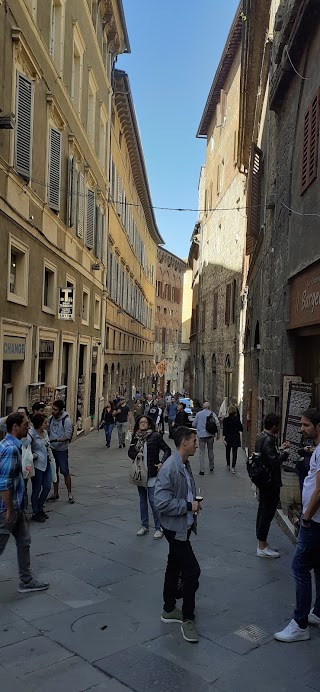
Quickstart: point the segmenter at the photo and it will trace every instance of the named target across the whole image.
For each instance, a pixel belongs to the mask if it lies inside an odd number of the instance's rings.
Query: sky
[[[205,162],[205,140],[196,139],[196,134],[210,89],[239,0],[197,0],[123,0],[124,9],[131,48],[131,54],[118,57],[117,67],[128,73],[142,141],[153,206],[198,209],[198,184],[201,165]],[[165,241],[165,248],[184,259],[188,256],[191,235],[197,218],[197,212],[172,212],[155,210],[159,231]]]

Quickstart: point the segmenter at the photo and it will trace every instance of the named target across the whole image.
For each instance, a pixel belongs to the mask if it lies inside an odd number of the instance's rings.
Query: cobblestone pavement
[[[310,642],[283,644],[273,641],[273,632],[280,629],[291,618],[294,596],[290,567],[294,546],[275,523],[269,539],[281,550],[281,560],[265,561],[256,558],[254,528],[256,508],[242,457],[235,477],[226,472],[222,443],[215,444],[216,464],[214,474],[198,477],[198,458],[193,461],[195,477],[205,489],[202,514],[199,519],[199,534],[192,542],[202,570],[197,601],[196,623],[200,638],[199,644],[193,645],[183,641],[179,626],[160,623],[162,604],[162,587],[167,551],[166,539],[153,541],[153,531],[142,539],[135,536],[140,524],[137,490],[127,482],[129,463],[125,450],[118,450],[115,431],[111,449],[105,449],[103,432],[95,432],[70,446],[71,467],[76,505],[67,505],[65,488],[61,486],[60,500],[53,505],[47,504],[50,517],[45,525],[32,525],[32,564],[38,574],[50,582],[50,589],[44,593],[25,595],[17,594],[17,572],[14,541],[10,542],[0,562],[0,682],[4,692],[77,692],[88,690],[111,692],[174,692],[267,692],[303,692],[320,689],[320,629],[314,628]]]

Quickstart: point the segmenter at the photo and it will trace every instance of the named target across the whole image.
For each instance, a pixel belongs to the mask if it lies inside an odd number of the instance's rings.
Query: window
[[[100,120],[99,143],[99,160],[102,168],[105,170],[106,156],[106,151],[107,129],[107,115],[104,106],[100,106]]]
[[[222,89],[221,88],[220,97],[220,127],[224,127],[226,121],[227,105],[227,96],[226,92]]]
[[[169,285],[165,284],[164,289],[164,299],[166,299],[167,301],[168,297],[168,286]]]
[[[18,173],[24,178],[29,181],[31,177],[32,169],[32,146],[33,124],[33,82],[28,78],[18,72],[17,73],[16,100],[16,117],[15,140],[15,167]]]
[[[231,311],[230,320],[231,318],[231,323],[234,324],[236,320],[236,311],[237,303],[236,299],[237,289],[237,283],[235,279],[234,278],[232,285],[232,290]]]
[[[82,97],[83,65],[83,57],[85,50],[85,45],[77,22],[74,27],[73,46],[72,76],[71,95],[76,112],[80,115],[81,111]]]
[[[248,238],[255,239],[258,237],[260,230],[261,194],[262,159],[262,151],[252,142],[251,148],[250,161],[248,177],[247,208],[247,254],[251,254],[253,247],[252,243],[248,246]]]
[[[79,172],[78,178],[77,191],[78,189],[77,206],[77,235],[79,238],[83,238],[84,234],[85,205],[85,179],[83,174]]]
[[[319,130],[320,96],[320,89],[309,106],[304,118],[303,143],[301,177],[301,196],[305,192],[317,176],[318,154]]]
[[[49,51],[52,59],[55,64],[58,71],[61,77],[63,69],[63,58],[64,36],[65,10],[65,0],[51,0],[51,13],[50,36]]]
[[[231,282],[226,285],[226,293],[225,314],[225,323],[228,327],[229,326],[231,322],[231,312],[232,286]]]
[[[45,260],[44,266],[43,277],[43,291],[42,306],[42,310],[51,314],[55,314],[56,304],[56,279],[57,271],[56,267],[49,262],[50,261]]]
[[[89,325],[89,318],[90,296],[90,290],[85,287],[83,287],[82,300],[82,324],[87,325]]]
[[[175,288],[176,287],[172,286],[171,291],[171,301],[174,302],[175,302]]]
[[[101,300],[99,296],[95,295],[94,312],[94,328],[96,329],[100,329],[100,316]]]
[[[166,329],[164,326],[162,329],[162,350],[163,354],[165,352],[166,340]]]
[[[9,236],[8,276],[7,293],[7,301],[14,302],[26,306],[28,303],[28,283],[29,261],[29,248],[16,238]]]
[[[202,308],[202,332],[206,331],[205,330],[206,316],[206,301],[203,301]]]
[[[218,292],[215,292],[213,296],[213,329],[217,329],[218,323]]]
[[[90,142],[94,147],[95,139],[95,130],[96,108],[96,95],[98,88],[94,75],[91,69],[89,75],[88,96],[88,100],[87,123],[87,132]]]
[[[88,249],[94,248],[95,224],[95,194],[93,190],[87,189],[87,204],[86,227],[86,245]]]
[[[62,140],[61,132],[50,125],[49,132],[49,149],[48,162],[49,166],[48,175],[48,204],[50,208],[56,211],[60,210],[61,163],[61,138]]]

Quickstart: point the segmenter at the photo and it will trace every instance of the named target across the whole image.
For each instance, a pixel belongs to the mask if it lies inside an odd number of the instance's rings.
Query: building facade
[[[255,80],[250,88],[258,106],[255,114],[243,104],[241,159],[249,164],[250,213],[248,217],[247,239],[250,262],[247,280],[248,302],[245,347],[245,389],[247,429],[246,444],[252,448],[256,434],[261,429],[263,413],[274,409],[285,417],[286,399],[285,383],[290,377],[312,385],[312,404],[320,406],[320,367],[319,362],[320,328],[319,295],[320,255],[317,249],[319,201],[320,197],[319,164],[320,79],[319,75],[320,45],[320,8],[317,2],[289,0],[286,2],[268,2],[259,21],[254,21],[262,9],[258,3],[251,3],[251,15],[246,30],[246,40],[243,58],[243,75],[248,63],[255,64],[256,74],[249,77]],[[260,213],[254,214],[256,204]]]
[[[156,302],[155,325],[154,360],[156,369],[153,382],[154,390],[164,394],[168,391],[174,393],[178,391],[181,384],[180,374],[181,364],[182,320],[182,307],[184,274],[187,269],[187,264],[182,260],[162,247],[158,249],[157,266]]]
[[[199,227],[199,260],[198,315],[196,321],[196,360],[194,368],[197,375],[194,395],[201,401],[208,399],[214,410],[218,410],[224,398],[230,399],[232,395],[242,402],[243,382],[243,279],[246,220],[245,186],[246,178],[237,166],[237,153],[239,129],[239,117],[242,17],[239,8],[234,19],[207,101],[196,136],[206,139],[206,163],[203,171],[205,188],[203,214]]]
[[[192,271],[189,267],[185,272],[183,278],[182,312],[181,348],[180,371],[180,376],[178,386],[178,391],[190,395],[191,387],[191,359],[190,338],[191,328],[192,306],[193,294],[192,285],[193,275]]]
[[[112,113],[111,138],[111,164],[109,210],[109,235],[107,265],[107,298],[103,395],[106,400],[115,392],[119,392],[130,399],[134,398],[136,390],[151,392],[154,351],[155,302],[157,254],[158,244],[163,242],[155,222],[143,153],[128,76],[120,70],[114,70],[114,103]]]
[[[49,406],[55,396],[63,396],[72,421],[80,419],[86,431],[97,415],[101,396],[104,360],[103,354],[106,306],[106,269],[112,86],[111,79],[113,61],[118,54],[130,50],[121,1],[94,0],[9,0],[0,4],[0,41],[3,57],[1,62],[0,175],[0,226],[2,254],[4,265],[0,280],[0,352],[1,414],[5,415],[20,405],[31,405],[33,400],[41,397]]]

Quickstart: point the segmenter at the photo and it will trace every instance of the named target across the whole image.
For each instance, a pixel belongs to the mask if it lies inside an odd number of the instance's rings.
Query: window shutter
[[[33,82],[22,74],[17,73],[16,108],[15,152],[15,167],[18,173],[24,178],[29,181],[31,177],[32,169],[32,142],[33,120]]]
[[[320,96],[320,90],[312,101],[304,118],[303,147],[302,158],[301,181],[301,194],[303,194],[317,176],[318,154],[319,128]]]
[[[87,207],[86,230],[86,245],[88,249],[92,249],[94,246],[94,241],[95,219],[95,192],[89,189],[87,191]]]
[[[234,279],[232,285],[232,295],[231,314],[231,323],[233,324],[235,323],[236,315],[236,299],[237,283],[236,279]]]
[[[76,192],[77,178],[76,163],[76,159],[73,155],[69,161],[69,165],[70,169],[69,174],[69,184],[70,188],[69,197],[69,226],[73,227],[75,223],[75,212]]]
[[[247,206],[247,216],[248,220],[247,227],[247,235],[257,240],[260,230],[261,198],[262,157],[262,151],[253,143],[251,147],[250,163],[248,181]]]
[[[218,292],[215,292],[213,296],[213,329],[217,329],[218,315]]]
[[[122,213],[122,209],[123,191],[123,186],[122,179],[119,175],[118,177],[118,187],[117,206],[117,212],[120,217],[121,217]]]
[[[102,238],[102,220],[101,211],[99,206],[97,206],[96,209],[96,223],[95,244],[95,254],[97,258],[101,260]]]
[[[107,245],[106,232],[106,217],[104,213],[102,216],[101,237],[101,260],[104,265],[106,265],[106,249]]]
[[[228,326],[230,323],[230,319],[231,299],[231,285],[230,283],[226,285],[226,295],[225,314],[225,324]]]
[[[48,204],[50,208],[56,211],[60,211],[60,189],[61,167],[61,132],[55,128],[50,127],[49,136],[49,165],[48,188]]]
[[[111,293],[111,260],[112,254],[111,256],[110,248],[108,248],[107,257],[107,289],[110,296]]]
[[[81,173],[79,173],[78,178],[78,188],[77,211],[77,234],[79,238],[83,238],[84,234],[84,224],[85,202],[85,184],[84,175]]]

